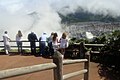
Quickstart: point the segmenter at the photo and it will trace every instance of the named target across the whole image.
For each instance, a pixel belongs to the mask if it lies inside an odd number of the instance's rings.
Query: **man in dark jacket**
[[[38,41],[36,34],[34,32],[30,32],[32,33],[28,34],[28,40],[30,41],[31,53],[32,54],[36,55],[36,43],[34,42]]]

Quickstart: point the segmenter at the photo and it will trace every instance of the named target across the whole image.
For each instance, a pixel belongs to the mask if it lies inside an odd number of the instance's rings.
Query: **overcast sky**
[[[90,12],[96,14],[110,15],[114,17],[120,16],[120,0],[0,0],[0,37],[3,33],[3,31],[7,30],[11,37],[14,39],[14,37],[19,29],[20,30],[24,33],[25,37],[24,35],[25,38],[29,32],[34,31],[39,37],[42,32],[47,32],[48,34],[51,32],[61,32],[61,26],[60,21],[61,23],[61,19],[59,16],[57,12],[59,12],[64,15],[66,15],[70,13],[74,13],[79,8],[83,9],[85,11]]]

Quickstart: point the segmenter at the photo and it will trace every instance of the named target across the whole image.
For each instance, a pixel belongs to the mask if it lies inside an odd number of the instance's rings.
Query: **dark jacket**
[[[32,33],[28,34],[28,39],[30,42],[37,41],[38,41],[36,34],[35,35],[32,31]]]

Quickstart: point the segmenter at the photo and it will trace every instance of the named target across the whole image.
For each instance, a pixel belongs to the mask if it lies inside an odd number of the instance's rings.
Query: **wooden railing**
[[[103,44],[85,44],[82,42],[80,43],[73,43],[76,45],[81,45],[79,46],[80,48],[78,49],[83,48],[85,47],[83,46],[87,47],[91,48],[91,49],[95,47],[98,48],[103,47],[105,45]],[[12,43],[12,42],[16,45],[12,46],[14,45],[10,45],[12,49],[13,48],[17,48],[17,45],[15,40],[9,42]],[[30,44],[26,45],[22,45],[23,49],[26,48],[30,48]],[[29,41],[25,40],[21,42],[24,44],[25,43],[31,43]],[[4,48],[4,44],[0,44],[0,47],[1,49]],[[38,43],[38,45],[36,47],[36,48],[40,48],[39,47],[39,41],[36,41],[36,43]],[[0,41],[0,43],[3,43],[3,41]]]
[[[59,52],[58,51],[56,52],[55,53],[53,57],[53,63],[48,63],[36,65],[24,67],[9,69],[5,70],[1,70],[0,73],[0,79],[10,78],[11,77],[23,75],[35,72],[43,71],[51,69],[53,69],[54,75],[54,80],[65,80],[72,77],[82,74],[84,74],[84,80],[89,80],[89,69],[90,57],[89,52],[86,53],[86,57],[85,59],[69,60],[63,60],[63,55]],[[76,63],[84,63],[84,69],[82,70],[67,74],[63,75],[63,65],[74,64]]]
[[[91,53],[96,54],[96,53],[100,53],[100,52],[103,46],[104,48],[105,44],[85,44],[85,46],[91,48]]]
[[[90,48],[90,52],[93,53],[100,53],[101,48],[105,46],[105,44],[86,44],[82,43],[83,44],[82,46],[89,48]],[[81,43],[74,43],[76,45],[80,45]]]
[[[28,43],[28,45],[22,45],[22,48],[30,48],[29,42],[30,44],[30,42],[26,40],[23,40],[22,43],[25,44],[23,43]],[[10,41],[10,43],[14,43],[14,47],[13,45],[10,45],[12,49],[13,48],[17,48],[17,45],[15,40],[11,40],[13,41]],[[4,44],[1,44],[0,47],[0,48],[4,48]],[[39,48],[39,45],[35,46],[38,48]],[[4,42],[2,41],[0,41],[0,43],[2,43]],[[36,43],[39,43],[39,41],[36,41]]]
[[[24,40],[22,41],[22,50],[23,50],[23,52],[25,55],[26,53],[31,53],[31,51],[30,51],[30,42],[26,40]],[[11,53],[20,53],[17,50],[14,49],[18,49],[18,47],[15,40],[10,41],[10,47],[11,47],[11,50],[9,52]],[[4,54],[4,42],[3,41],[0,41],[0,49],[1,51],[0,51],[1,54]],[[38,48],[39,49],[39,41],[35,41],[36,44],[36,48]],[[27,50],[26,49],[27,49]],[[37,49],[36,50],[37,50]]]
[[[65,58],[84,58],[85,56],[84,52],[85,53],[86,52],[85,49],[86,47],[90,49],[90,51],[89,49],[91,56],[91,60],[94,55],[98,55],[98,56],[101,54],[97,54],[95,53],[100,53],[100,49],[105,46],[103,45],[105,44],[86,44],[83,42],[80,43],[74,43],[73,47],[73,49],[69,48],[71,49],[66,49]],[[24,43],[31,43],[28,41],[24,41],[26,40],[22,41],[23,45],[22,44],[22,49],[27,49],[25,48],[30,49],[30,44],[24,45]],[[11,45],[11,49],[16,48],[17,50],[17,45],[16,44],[14,45],[15,46]],[[4,47],[4,45],[2,44],[0,44],[0,49],[3,49]],[[36,48],[40,48],[39,47],[39,41],[36,41],[36,43],[38,43],[38,45],[36,47]],[[16,43],[17,42],[15,41],[10,41],[10,43]],[[27,53],[32,53],[29,51],[25,52],[25,51],[22,52]],[[78,46],[77,49],[74,47],[75,46],[77,45]],[[0,41],[0,43],[3,43],[3,41]],[[1,52],[3,54],[4,54],[2,50]],[[12,51],[12,50],[10,52],[14,53]]]

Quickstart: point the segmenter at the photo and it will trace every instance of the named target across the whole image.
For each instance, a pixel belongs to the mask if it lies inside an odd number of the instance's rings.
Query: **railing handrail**
[[[106,44],[84,44],[84,46],[93,47],[102,47]],[[30,48],[30,45],[22,45],[22,47],[26,48]],[[29,42],[31,41],[26,40],[22,40],[22,42]],[[80,45],[80,43],[73,43],[76,45]],[[11,47],[16,47],[17,49],[17,45],[13,46],[11,44]],[[0,48],[4,48],[4,45],[1,46],[0,44]],[[15,40],[11,40],[13,41],[9,41],[12,42],[17,42]],[[40,47],[38,45],[35,47]],[[40,41],[36,41],[34,42],[38,42]],[[2,41],[0,41],[0,42],[4,42]]]
[[[30,66],[18,68],[10,69],[0,71],[0,79],[2,79],[12,77],[26,74],[36,72],[45,70],[52,69],[56,67],[58,67],[53,63],[46,63],[42,64]]]
[[[21,42],[29,42],[31,41],[25,40],[21,40]],[[18,42],[16,40],[12,40],[9,42]],[[3,40],[0,41],[1,42],[3,42]],[[36,41],[34,42],[38,42],[40,41]]]
[[[87,62],[89,60],[85,59],[77,59],[75,60],[65,60],[63,61],[63,65],[73,64],[78,63]]]
[[[30,45],[22,45],[22,48],[30,48]],[[18,47],[17,44],[15,45],[10,45],[11,48],[17,48]],[[20,41],[23,43],[23,42],[28,43],[31,41],[25,40]],[[2,44],[1,43],[0,48],[4,48],[4,44]],[[9,42],[14,42],[14,43],[18,41],[15,40],[13,40]],[[39,45],[36,45],[36,48],[39,48]],[[38,42],[40,41],[36,41],[34,42]],[[1,42],[3,43],[3,41],[0,41]]]
[[[87,72],[88,70],[87,69],[83,69],[83,70],[78,71],[67,74],[63,75],[63,80],[71,78],[75,76],[83,74]]]
[[[90,46],[93,47],[91,46],[98,47],[102,47],[106,44],[83,44],[86,46]],[[79,45],[81,43],[74,43],[75,45]]]

